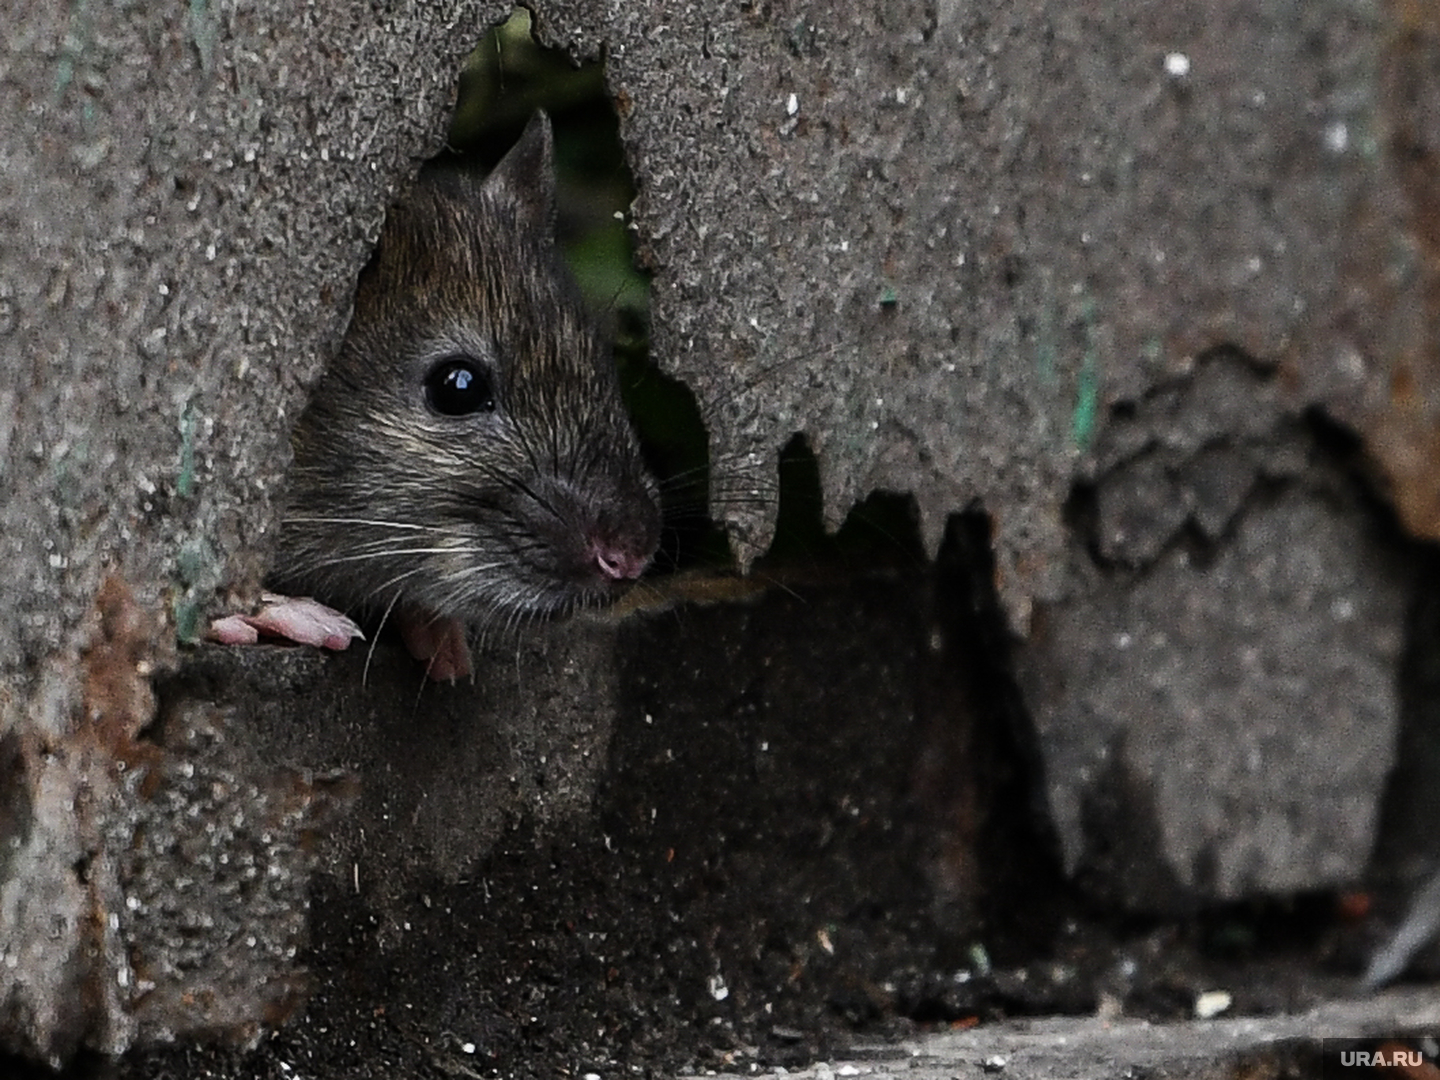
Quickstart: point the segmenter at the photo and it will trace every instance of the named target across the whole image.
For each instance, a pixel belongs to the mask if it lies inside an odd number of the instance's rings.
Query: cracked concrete
[[[1399,665],[1418,567],[1406,545],[1300,417],[1285,412],[1272,378],[1231,352],[1203,357],[1194,373],[1118,410],[1096,449],[1097,473],[1075,513],[1074,557],[1084,584],[1063,602],[1042,608],[1034,638],[1019,652],[1020,676],[1040,734],[1052,809],[1070,871],[1108,899],[1133,907],[1163,909],[1355,882],[1375,843],[1382,787],[1395,764],[1399,724]]]
[[[1391,545],[1291,428],[1316,406],[1362,436],[1405,530],[1440,538],[1435,158],[1440,17],[1422,4],[1245,0],[1096,11],[1042,0],[1000,11],[913,0],[836,8],[788,0],[731,5],[536,0],[539,33],[581,55],[604,51],[638,194],[632,227],[654,279],[654,356],[704,403],[716,463],[763,477],[795,431],[816,451],[831,524],[872,488],[914,493],[933,553],[950,514],[977,501],[993,517],[996,581],[1011,630],[1033,636],[1026,684],[1048,753],[1051,796],[1072,869],[1124,903],[1164,903],[1337,882],[1363,864],[1397,724],[1393,683],[1406,578]],[[149,680],[169,670],[210,609],[252,595],[267,561],[290,421],[344,326],[351,288],[391,196],[440,144],[460,61],[504,4],[163,6],[63,5],[16,3],[0,53],[0,340],[7,376],[0,384],[0,516],[11,602],[0,606],[0,836],[0,910],[9,950],[42,909],[58,920],[21,978],[0,964],[6,1041],[47,1059],[79,1045],[119,1051],[141,1032],[110,984],[87,998],[87,978],[124,971],[123,890],[114,870],[135,810],[114,753],[151,752]],[[1125,426],[1110,408],[1187,382],[1198,354],[1228,343],[1277,372],[1211,448],[1168,447],[1103,473],[1103,449]],[[580,806],[606,739],[600,722],[545,775]],[[1076,480],[1094,480],[1108,582],[1066,519]],[[772,507],[740,502],[722,507],[742,561],[766,544]],[[1116,808],[1154,837],[1131,877],[1114,861]],[[540,664],[524,681],[564,713],[584,679]],[[414,793],[405,806],[435,844],[468,842]],[[118,651],[104,628],[111,580],[134,599]],[[1110,769],[1129,802],[1089,798],[1085,770]],[[200,746],[178,743],[151,775],[205,764]],[[235,765],[261,802],[274,779],[266,762]],[[200,1011],[148,1025],[152,1034],[206,1029]],[[1248,408],[1283,419],[1237,441]],[[490,759],[444,762],[433,744],[418,760],[484,771]],[[404,745],[400,712],[377,721]],[[334,704],[364,713],[364,694]]]

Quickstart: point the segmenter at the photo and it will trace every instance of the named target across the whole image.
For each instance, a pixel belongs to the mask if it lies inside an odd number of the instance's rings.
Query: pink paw
[[[400,610],[396,617],[402,639],[413,658],[426,663],[426,676],[435,681],[452,681],[471,674],[470,655],[463,624],[454,618],[434,616],[428,613],[411,610]]]
[[[293,598],[265,592],[262,596],[262,608],[253,615],[235,614],[212,621],[207,634],[208,639],[223,644],[254,644],[263,636],[334,650],[343,650],[355,639],[365,640],[359,627],[346,616],[309,598]]]

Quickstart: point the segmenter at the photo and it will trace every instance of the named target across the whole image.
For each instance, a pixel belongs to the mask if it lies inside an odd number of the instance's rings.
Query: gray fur
[[[587,562],[586,543],[597,533],[641,559],[654,552],[660,527],[655,492],[622,404],[612,355],[585,308],[554,244],[551,138],[548,120],[538,113],[507,158],[482,182],[458,171],[424,172],[409,197],[392,211],[374,258],[360,278],[351,327],[294,433],[294,463],[274,583],[289,592],[307,591],[331,605],[348,609],[410,607],[475,623],[518,614],[554,614],[606,600],[620,588]],[[424,378],[436,360],[458,351],[488,362],[495,376],[496,412],[457,417],[437,414],[425,401]]]

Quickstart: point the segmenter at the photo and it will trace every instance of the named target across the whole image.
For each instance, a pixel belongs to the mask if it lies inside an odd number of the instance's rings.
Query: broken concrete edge
[[[960,1080],[997,1075],[1013,1080],[1045,1080],[1060,1075],[1081,1080],[1104,1080],[1138,1071],[1176,1077],[1229,1075],[1222,1069],[1231,1062],[1238,1076],[1249,1075],[1242,1067],[1248,1059],[1298,1042],[1313,1048],[1322,1040],[1399,1038],[1409,1035],[1432,1035],[1440,1023],[1440,990],[1424,986],[1328,1003],[1303,1012],[1283,1015],[1227,1017],[1176,1023],[1098,1017],[1007,1021],[890,1044],[857,1042],[849,1055],[786,1072],[749,1072],[744,1075],[795,1080],[834,1080],[835,1076],[906,1077],[912,1080]]]
[[[130,968],[117,914],[124,908],[116,858],[106,839],[120,818],[122,772],[154,760],[153,751],[136,744],[135,738],[155,717],[150,679],[154,657],[165,653],[159,621],[136,604],[127,585],[113,574],[104,579],[92,610],[73,635],[71,649],[50,659],[36,679],[38,690],[26,701],[8,699],[0,735],[5,745],[9,777],[14,783],[0,828],[8,849],[0,889],[0,914],[8,931],[0,961],[0,996],[7,1018],[5,1036],[22,1051],[55,1064],[84,1043],[117,1053],[131,1043],[135,1026],[118,1002]]]
[[[77,631],[73,651],[49,663],[25,712],[9,697],[0,730],[0,759],[7,785],[0,809],[0,926],[0,1035],[12,1050],[57,1068],[84,1047],[113,1057],[140,1043],[201,1036],[249,1042],[291,1013],[303,998],[304,974],[293,962],[305,938],[309,875],[316,859],[310,837],[353,801],[353,787],[343,779],[264,765],[226,732],[226,716],[203,702],[173,702],[160,733],[154,680],[176,656],[164,619],[139,605],[127,585],[113,574],[104,580],[94,610]]]

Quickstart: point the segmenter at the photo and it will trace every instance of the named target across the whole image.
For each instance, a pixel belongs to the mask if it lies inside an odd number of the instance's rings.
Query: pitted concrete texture
[[[656,354],[710,405],[718,471],[761,478],[789,434],[804,430],[819,458],[831,521],[875,487],[916,493],[928,537],[938,542],[946,514],[978,497],[994,515],[1002,596],[1022,632],[1032,598],[1051,598],[1064,588],[1062,504],[1114,401],[1138,397],[1210,346],[1228,343],[1279,365],[1292,403],[1321,403],[1375,438],[1410,526],[1437,537],[1434,487],[1437,373],[1429,220],[1434,188],[1417,180],[1434,147],[1440,96],[1430,91],[1440,16],[1405,5],[1233,0],[1200,8],[1164,3],[1088,8],[1046,3],[994,8],[918,1],[871,5],[770,4],[629,6],[600,16],[586,4],[540,4],[542,33],[557,41],[608,42],[611,84],[619,92],[639,182],[637,232],[655,268]],[[728,507],[741,537],[764,543],[765,515]]]
[[[1029,633],[1035,604],[1065,602],[1091,584],[1062,514],[1076,477],[1091,472],[1112,402],[1139,399],[1219,343],[1275,364],[1289,416],[1317,403],[1367,436],[1407,528],[1438,537],[1435,183],[1439,15],[1424,5],[1257,0],[1087,8],[1042,0],[1003,9],[903,0],[877,5],[536,2],[540,34],[579,53],[604,53],[639,191],[634,228],[654,280],[654,356],[703,400],[729,519],[743,560],[766,542],[773,507],[742,492],[769,490],[775,454],[799,430],[818,454],[831,522],[873,488],[914,492],[932,543],[949,513],[978,499],[994,518],[998,585],[1013,629]],[[344,325],[351,290],[391,195],[440,144],[460,62],[505,4],[433,3],[80,4],[11,3],[0,53],[0,341],[7,378],[0,380],[0,528],[12,602],[0,606],[0,767],[12,784],[1,796],[0,941],[11,942],[35,910],[57,911],[36,967],[0,966],[0,1016],[7,1041],[47,1058],[79,1043],[117,1051],[135,1036],[110,982],[90,998],[77,988],[125,970],[117,860],[133,821],[120,773],[157,714],[146,686],[230,593],[253,594],[268,557],[289,426]],[[1247,638],[1291,651],[1371,560],[1349,512],[1289,504],[1241,519],[1254,543],[1225,549],[1237,583],[1282,525],[1312,524],[1337,577],[1316,588],[1321,606],[1254,605]],[[1363,647],[1346,708],[1358,720],[1394,711],[1378,684],[1389,646]],[[1145,597],[1109,594],[1075,635],[1111,633]],[[1306,703],[1340,674],[1329,662],[1283,673]],[[114,648],[107,580],[135,606]],[[1360,800],[1337,857],[1352,859],[1367,817]],[[270,773],[243,755],[235,775],[265,793]],[[531,691],[569,695],[572,676],[552,670]],[[441,836],[446,818],[415,797],[417,819]],[[33,1012],[35,990],[85,1016]],[[175,745],[166,762],[200,767],[196,745]],[[1209,589],[1189,569],[1176,565],[1177,588]],[[1102,647],[1095,639],[1067,644],[1082,661]]]
[[[137,839],[157,784],[176,816],[148,825],[204,845],[206,817],[227,803],[181,785],[185,769],[232,774],[259,825],[275,778],[256,761],[211,763],[196,746],[161,752],[142,735],[157,716],[148,680],[173,662],[176,637],[192,638],[223,589],[254,590],[265,562],[291,419],[344,325],[353,281],[379,228],[389,191],[440,141],[459,62],[497,6],[425,4],[426,17],[381,21],[369,5],[152,8],[135,4],[63,6],[12,4],[0,53],[0,261],[0,483],[0,527],[10,588],[0,610],[0,744],[4,744],[6,857],[0,861],[0,1026],[6,1043],[48,1059],[83,1045],[118,1053],[138,1035],[256,1026],[287,994],[240,993],[239,1017],[228,1010],[225,972],[235,959],[212,937],[213,1015],[186,990],[192,957],[149,953],[126,905],[125,862],[145,846]],[[298,788],[272,838],[292,890],[275,906],[284,924],[255,936],[263,951],[288,969],[308,878],[308,855],[280,856],[307,825]],[[290,974],[263,966],[234,985],[284,984]],[[144,1017],[146,994],[151,1006],[188,1002],[189,1016]],[[143,760],[153,788],[137,792],[124,774]]]
[[[1434,347],[1419,188],[1402,168],[1431,149],[1436,96],[1423,93],[1436,16],[1383,6],[1236,0],[1200,12],[1162,3],[1098,14],[1039,3],[998,13],[899,0],[879,6],[538,3],[540,34],[580,52],[605,52],[640,190],[635,226],[655,279],[656,356],[706,402],[719,470],[766,488],[778,448],[802,429],[819,455],[832,522],[872,488],[915,492],[933,541],[948,513],[978,497],[994,515],[1003,594],[1021,630],[1033,597],[1054,597],[1063,586],[1061,505],[1112,400],[1136,397],[1208,346],[1228,342],[1283,366],[1289,396],[1323,404],[1373,435],[1410,524],[1433,536],[1411,476],[1432,474]],[[14,11],[7,41],[5,143],[13,148],[0,193],[7,244],[2,330],[16,377],[3,389],[7,555],[24,597],[0,623],[0,655],[35,659],[69,642],[109,563],[189,631],[217,585],[252,585],[264,562],[289,420],[342,326],[351,284],[392,190],[440,140],[459,61],[502,5],[401,5],[379,21],[368,8],[149,11],[28,4]],[[770,508],[743,502],[723,508],[748,551],[766,539]]]
[[[1312,427],[1284,412],[1274,380],[1233,355],[1206,357],[1194,372],[1134,402],[1102,434],[1087,510],[1077,510],[1073,556],[1082,585],[1064,602],[1044,607],[1039,630],[1019,652],[1020,675],[1046,757],[1046,784],[1069,871],[1102,896],[1135,908],[1169,908],[1351,883],[1375,845],[1381,794],[1395,762],[1400,716],[1400,663],[1417,567],[1413,550],[1396,541]]]
[[[68,647],[107,567],[118,570],[146,605],[160,607],[189,634],[219,585],[254,585],[267,556],[274,497],[288,461],[287,432],[311,381],[344,328],[354,280],[378,231],[389,194],[419,158],[439,148],[459,61],[500,5],[425,5],[426,18],[376,19],[369,5],[248,5],[239,12],[200,4],[186,12],[117,4],[71,8],[24,2],[13,7],[0,61],[6,167],[0,180],[0,233],[4,239],[3,343],[7,376],[0,391],[6,558],[19,593],[0,619],[0,656],[10,665]]]

